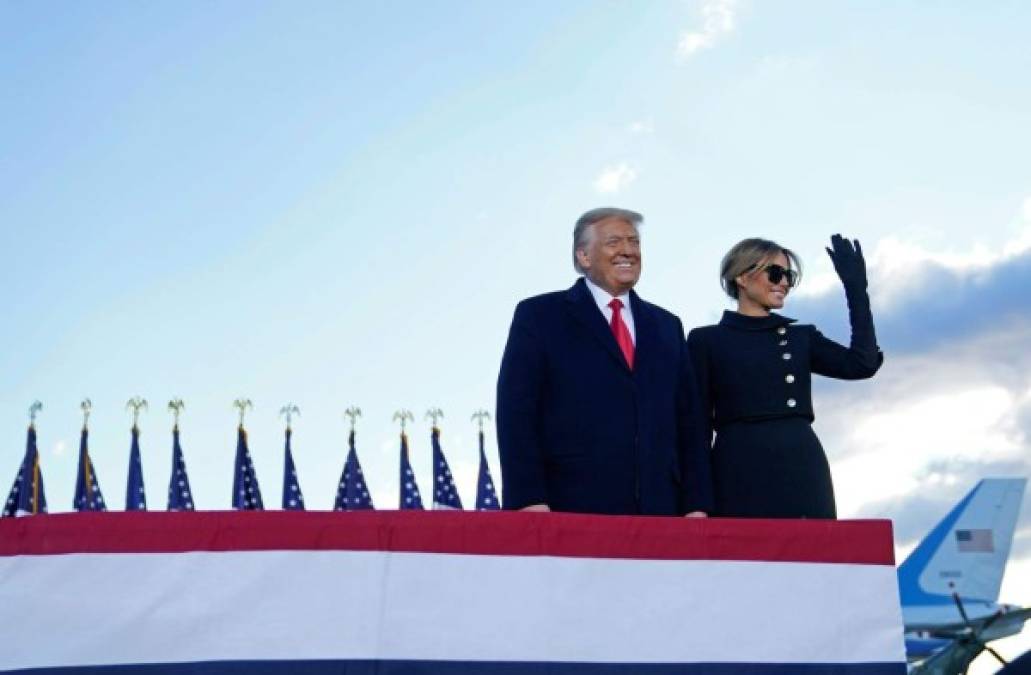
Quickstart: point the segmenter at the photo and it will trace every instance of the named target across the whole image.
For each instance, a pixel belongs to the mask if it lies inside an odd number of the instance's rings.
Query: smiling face
[[[784,253],[780,252],[762,261],[756,268],[742,274],[735,279],[738,289],[738,311],[742,314],[754,316],[764,316],[774,309],[779,309],[783,307],[788,293],[790,289],[787,277],[782,277],[778,283],[772,283],[769,279],[766,269],[767,265],[778,265],[785,269],[791,269],[789,260]]]
[[[587,245],[583,248],[577,250],[576,255],[581,268],[590,280],[613,296],[617,296],[630,290],[639,280],[641,272],[641,255],[640,238],[636,227],[631,223],[619,217],[607,217],[592,224]]]

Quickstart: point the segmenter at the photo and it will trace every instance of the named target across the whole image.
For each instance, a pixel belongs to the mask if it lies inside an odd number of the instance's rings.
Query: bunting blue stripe
[[[742,663],[703,663],[681,664],[516,662],[378,660],[318,660],[292,661],[236,661],[67,667],[3,671],[25,675],[101,675],[124,674],[161,675],[473,675],[904,675],[907,669],[903,663],[798,664]]]

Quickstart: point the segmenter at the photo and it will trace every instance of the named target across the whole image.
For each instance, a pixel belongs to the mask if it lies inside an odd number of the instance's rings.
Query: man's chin
[[[639,280],[639,274],[635,274],[616,279],[616,284],[625,291],[628,291],[634,287]]]

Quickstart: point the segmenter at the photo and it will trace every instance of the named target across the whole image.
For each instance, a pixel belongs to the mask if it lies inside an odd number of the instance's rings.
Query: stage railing
[[[782,521],[656,518],[496,512],[271,512],[91,513],[34,516],[0,521],[0,672],[105,672],[206,673],[338,673],[348,675],[411,673],[689,673],[694,674],[905,673],[904,650],[889,521]]]

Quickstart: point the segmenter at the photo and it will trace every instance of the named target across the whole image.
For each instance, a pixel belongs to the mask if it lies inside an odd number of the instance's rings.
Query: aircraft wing
[[[959,673],[965,673],[968,666],[984,649],[982,643],[966,639],[957,639],[952,644],[916,665],[910,666],[908,671],[909,675],[955,675]]]
[[[979,632],[982,640],[987,641],[1009,636],[1021,632],[1024,623],[1031,619],[1031,607],[1026,608],[1015,608],[1001,613],[969,620],[969,624],[959,621],[949,624],[907,625],[907,631],[921,631],[932,637],[941,638],[953,638],[968,632],[972,629]]]
[[[1023,629],[1023,624],[1031,618],[1031,607],[1010,610],[999,615],[989,623],[989,618],[972,621],[970,627],[963,624],[956,624],[952,627],[938,626],[931,632],[934,637],[954,638],[951,644],[909,668],[910,675],[954,675],[965,672],[970,663],[984,650],[984,644],[995,639],[1019,633]]]

